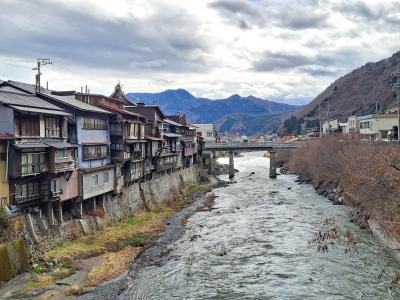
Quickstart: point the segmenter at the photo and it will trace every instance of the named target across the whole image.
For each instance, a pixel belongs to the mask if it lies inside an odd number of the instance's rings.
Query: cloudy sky
[[[368,62],[383,59],[400,50],[400,1],[352,0],[137,0],[88,1],[67,0],[2,0],[0,14],[0,79],[11,79],[33,83],[35,57],[47,57],[53,59],[53,65],[44,67],[42,82],[49,81],[49,88],[75,90],[87,84],[92,92],[109,94],[119,80],[126,92],[159,91],[169,88],[186,88],[198,97],[222,98],[237,92],[245,97],[250,94],[264,98],[277,99],[289,103],[305,103],[317,95],[336,78]]]

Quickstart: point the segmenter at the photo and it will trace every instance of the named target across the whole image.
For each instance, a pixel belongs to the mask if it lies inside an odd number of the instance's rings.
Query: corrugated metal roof
[[[0,91],[10,92],[22,94],[29,94],[27,93],[22,91],[12,86],[8,85],[3,85],[5,86],[0,86]]]
[[[33,107],[27,107],[14,105],[10,105],[10,107],[16,110],[24,112],[30,112],[46,114],[55,115],[71,116],[71,114],[69,114],[63,111],[57,110],[44,109]]]
[[[48,148],[49,146],[44,143],[21,143],[19,144],[18,144],[13,145],[17,148],[23,149],[24,148]]]
[[[169,124],[180,127],[184,127],[185,126],[181,124],[173,121],[169,119],[164,119],[163,121]]]
[[[113,114],[110,112],[95,106],[76,99],[72,96],[60,96],[49,94],[43,94],[55,100],[79,110],[109,114]]]
[[[156,137],[147,136],[146,139],[154,141],[161,141],[164,139]]]
[[[21,82],[19,82],[15,81],[9,80],[5,83],[7,83],[25,91],[29,93],[34,94],[35,92],[35,85],[33,84],[29,84]]]
[[[0,103],[2,103],[8,105],[15,105],[20,106],[40,108],[53,110],[64,111],[59,107],[49,103],[42,99],[32,95],[17,93],[15,93],[0,91]]]
[[[164,136],[172,138],[177,138],[183,136],[175,133],[163,133]]]
[[[72,144],[65,142],[47,142],[45,143],[51,147],[58,149],[70,148],[74,148],[78,147],[78,145]]]

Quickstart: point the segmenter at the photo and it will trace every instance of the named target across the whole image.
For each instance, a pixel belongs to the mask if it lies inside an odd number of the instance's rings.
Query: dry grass
[[[140,252],[141,248],[128,246],[123,249],[117,252],[107,253],[102,256],[102,263],[98,266],[94,267],[88,274],[87,277],[86,284],[90,286],[96,286],[104,282],[115,278],[121,274],[126,270],[128,265],[136,256]]]
[[[47,275],[34,275],[36,281],[32,281],[19,288],[15,291],[17,296],[18,295],[19,295],[31,292],[39,289],[43,289],[53,284],[55,279],[51,276]]]
[[[144,236],[154,239],[164,228],[165,219],[173,213],[173,209],[163,208],[156,211],[139,213],[135,216],[120,222],[112,224],[102,230],[96,231],[89,236],[81,236],[75,240],[62,243],[51,250],[44,255],[44,259],[47,260],[55,258],[59,260],[64,260],[91,257],[103,254],[108,251],[112,251],[119,250],[132,242],[133,237]]]
[[[67,296],[79,296],[84,294],[88,292],[88,290],[87,288],[83,286],[74,285],[67,288],[66,287],[65,294]]]

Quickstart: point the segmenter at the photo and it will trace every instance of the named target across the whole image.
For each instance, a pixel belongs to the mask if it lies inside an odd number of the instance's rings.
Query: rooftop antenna
[[[37,67],[32,69],[33,70],[37,70],[37,73],[35,79],[35,94],[39,93],[41,89],[41,81],[40,83],[41,77],[41,70],[40,72],[41,67],[49,64],[52,64],[52,61],[48,58],[37,58]]]

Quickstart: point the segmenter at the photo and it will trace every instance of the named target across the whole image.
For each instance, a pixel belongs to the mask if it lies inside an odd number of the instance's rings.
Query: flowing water
[[[321,228],[321,222],[327,218],[334,217],[339,227],[351,229],[356,237],[375,243],[378,242],[366,232],[349,222],[348,209],[343,206],[335,206],[325,198],[318,196],[310,185],[300,185],[295,182],[296,177],[292,175],[282,175],[275,179],[268,179],[268,159],[262,157],[262,153],[254,152],[235,159],[235,166],[239,171],[235,178],[236,183],[213,190],[217,196],[213,210],[196,213],[188,220],[184,236],[175,243],[169,246],[168,260],[162,265],[148,266],[141,270],[135,280],[129,283],[129,288],[121,295],[119,299],[400,299],[395,289],[389,289],[390,281],[399,267],[399,263],[392,253],[367,244],[360,245],[351,253],[346,253],[344,245],[336,244],[325,253],[316,252],[316,246],[308,244]],[[226,176],[221,176],[222,179],[228,180]]]

